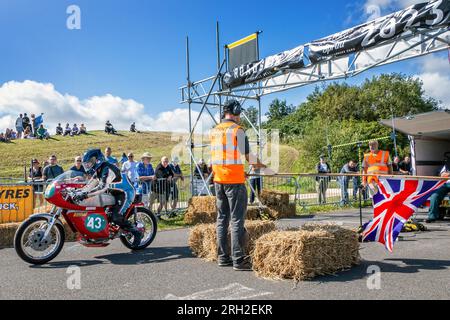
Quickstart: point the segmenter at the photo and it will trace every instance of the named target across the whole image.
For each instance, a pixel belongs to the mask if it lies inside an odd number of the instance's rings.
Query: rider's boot
[[[124,221],[124,217],[117,211],[113,208],[111,211],[112,218],[112,222],[113,222],[119,226],[125,231],[129,232],[133,235],[134,239],[132,245],[133,248],[137,248],[140,244],[143,236],[141,231],[129,221]]]

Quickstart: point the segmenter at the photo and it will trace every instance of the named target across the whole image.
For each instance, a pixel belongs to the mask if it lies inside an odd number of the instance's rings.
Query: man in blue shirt
[[[150,162],[152,158],[151,153],[145,152],[141,157],[141,162],[138,163],[137,168],[137,172],[139,181],[142,189],[141,192],[144,199],[147,199],[150,210],[151,209],[153,202],[156,197],[156,194],[152,192],[151,184],[155,179],[155,172]]]
[[[118,160],[114,157],[112,155],[112,149],[109,147],[108,146],[105,150],[105,155],[106,161],[118,167]]]

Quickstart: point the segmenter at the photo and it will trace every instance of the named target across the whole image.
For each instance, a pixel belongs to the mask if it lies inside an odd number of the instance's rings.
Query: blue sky
[[[55,87],[47,90],[77,98],[78,103],[86,107],[92,97],[104,97],[108,95],[135,102],[143,108],[133,109],[133,115],[146,114],[154,121],[172,119],[169,114],[160,115],[186,106],[180,105],[178,87],[185,83],[185,36],[189,35],[191,43],[191,67],[193,80],[213,75],[216,65],[215,40],[215,21],[220,21],[222,44],[229,43],[258,30],[262,30],[260,50],[262,57],[280,52],[310,41],[339,31],[365,21],[364,6],[377,0],[359,1],[287,1],[279,2],[253,1],[210,1],[92,0],[0,0],[0,86],[11,81],[22,83],[26,80],[32,80],[34,90],[43,90],[37,84],[51,84]],[[406,62],[376,69],[348,82],[356,83],[381,72],[402,72],[413,75],[423,72],[424,58]],[[264,108],[274,97],[285,98],[289,103],[298,104],[314,89],[310,86],[283,94],[270,96],[263,101]],[[73,3],[81,8],[81,30],[67,30],[66,25],[66,8]],[[379,0],[383,10],[399,9],[400,4],[408,0]],[[0,118],[4,118],[3,124],[11,122],[15,115],[7,117],[12,108],[2,108],[0,98]],[[35,103],[30,109],[34,112],[40,112],[39,105]],[[62,103],[59,118],[64,116],[64,107]],[[7,93],[21,89],[11,87]],[[440,54],[438,58],[444,59],[446,55]],[[44,109],[50,108],[44,104],[40,107]],[[109,117],[106,111],[101,117]]]

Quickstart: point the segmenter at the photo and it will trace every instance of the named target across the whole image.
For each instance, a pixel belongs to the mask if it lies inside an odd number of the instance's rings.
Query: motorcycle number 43
[[[100,215],[90,215],[86,218],[85,222],[86,228],[91,232],[98,232],[102,231],[105,227],[106,226],[106,222],[104,218]]]

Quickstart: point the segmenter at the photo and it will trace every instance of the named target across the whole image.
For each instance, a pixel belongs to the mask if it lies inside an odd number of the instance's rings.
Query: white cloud
[[[450,73],[449,71],[450,67],[449,62],[447,58],[433,55],[431,55],[422,59],[420,70],[421,70],[418,76],[423,82],[425,91],[427,95],[431,97],[441,101],[441,107],[450,108]]]
[[[44,124],[52,133],[58,122],[64,126],[67,121],[70,125],[84,123],[89,130],[103,129],[105,121],[109,119],[118,130],[128,130],[131,123],[136,121],[137,130],[162,131],[187,132],[189,122],[188,109],[179,108],[154,115],[148,114],[142,104],[132,99],[125,99],[109,94],[102,96],[96,96],[83,100],[71,95],[58,92],[52,83],[43,83],[27,80],[23,82],[11,81],[3,84],[0,88],[0,133],[7,128],[12,128],[19,113],[36,114],[44,113]],[[213,122],[209,117],[202,116],[199,127],[206,130],[212,126]],[[193,110],[192,114],[194,122],[199,113]]]

